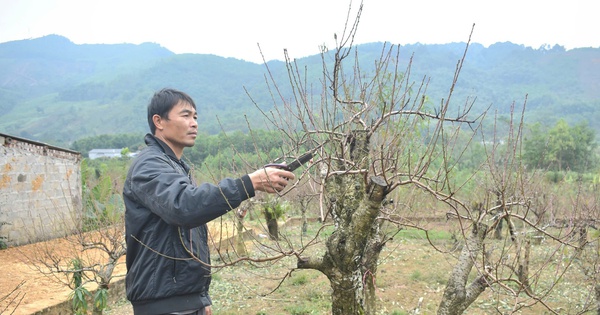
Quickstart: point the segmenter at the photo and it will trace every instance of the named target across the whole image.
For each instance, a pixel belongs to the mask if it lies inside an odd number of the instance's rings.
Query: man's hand
[[[258,170],[250,174],[249,175],[254,187],[255,191],[261,191],[269,193],[281,192],[287,185],[289,180],[295,180],[295,175],[291,172],[281,169],[274,167],[267,167]]]
[[[213,313],[212,314],[212,310],[211,306],[206,306],[205,309],[205,315],[212,315]]]

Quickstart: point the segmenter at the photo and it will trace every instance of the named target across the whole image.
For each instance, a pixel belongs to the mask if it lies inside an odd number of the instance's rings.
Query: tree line
[[[249,132],[235,131],[227,133],[223,132],[215,135],[204,133],[199,134],[193,147],[185,149],[183,159],[191,165],[198,167],[205,166],[211,169],[220,169],[224,168],[237,169],[243,168],[247,165],[258,166],[271,162],[275,159],[281,158],[286,154],[282,151],[283,141],[279,133],[275,131],[253,130]],[[84,157],[88,157],[91,149],[126,149],[130,152],[137,152],[145,147],[144,134],[131,133],[133,134],[108,134],[83,138],[76,141],[71,145],[70,149],[80,152]]]
[[[595,131],[585,122],[580,122],[572,126],[564,120],[559,120],[554,126],[546,126],[539,123],[529,124],[524,131],[523,149],[520,155],[521,159],[530,170],[543,169],[554,172],[569,172],[588,173],[597,169],[600,156]],[[234,169],[243,168],[244,164],[258,166],[285,156],[283,140],[277,131],[255,130],[249,132],[236,131],[212,135],[205,133],[199,134],[193,147],[184,149],[184,159],[192,165],[199,166],[203,165],[212,169],[219,169],[225,166]],[[137,152],[145,147],[143,140],[145,134],[139,133],[103,135],[83,138],[76,141],[71,145],[70,149],[80,152],[86,158],[91,149],[127,149],[131,152]],[[463,168],[469,169],[474,167],[483,159],[485,143],[481,143],[472,150],[470,154],[457,157],[457,162]]]

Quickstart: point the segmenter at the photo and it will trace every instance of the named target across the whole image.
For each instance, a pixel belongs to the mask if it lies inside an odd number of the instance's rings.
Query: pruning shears
[[[307,152],[296,159],[289,164],[283,163],[273,163],[267,164],[263,167],[274,167],[282,169],[288,171],[292,172],[313,158],[313,153],[311,152]]]

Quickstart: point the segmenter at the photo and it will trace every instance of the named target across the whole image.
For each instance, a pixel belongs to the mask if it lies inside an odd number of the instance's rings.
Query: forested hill
[[[254,128],[261,127],[260,114],[256,106],[267,109],[272,105],[271,94],[265,84],[267,73],[265,65],[211,55],[197,54],[175,54],[157,44],[76,45],[64,37],[53,35],[35,39],[0,43],[0,132],[58,145],[67,145],[80,138],[105,134],[142,133],[148,130],[145,115],[145,108],[153,92],[163,87],[172,87],[186,91],[196,100],[200,114],[199,124],[202,131],[216,134],[222,130],[246,130],[248,123]],[[561,118],[572,124],[586,120],[594,130],[600,131],[600,48],[591,48],[567,50],[559,46],[536,49],[508,43],[497,43],[487,48],[473,43],[469,48],[465,64],[453,99],[457,105],[463,105],[468,97],[477,97],[474,110],[479,111],[490,106],[500,113],[507,113],[513,103],[522,105],[527,94],[527,122],[541,121],[551,125]],[[446,96],[458,61],[464,52],[464,42],[441,45],[407,45],[400,48],[404,68],[412,56],[411,80],[420,81],[423,76],[431,77],[428,96],[435,103]],[[373,73],[373,61],[381,55],[383,43],[373,43],[356,46],[364,74]],[[298,66],[309,68],[308,77],[314,79],[317,87],[321,69],[321,56],[311,56],[297,60]],[[268,64],[272,74],[283,86],[287,86],[285,63],[271,60]]]

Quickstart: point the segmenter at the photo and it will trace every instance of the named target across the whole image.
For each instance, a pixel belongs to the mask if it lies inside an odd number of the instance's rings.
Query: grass
[[[417,239],[424,240],[429,239],[433,241],[446,241],[452,239],[452,232],[442,230],[438,231],[435,230],[426,232],[422,230],[412,229],[403,229],[397,234],[397,238],[402,239]]]
[[[214,304],[213,310],[218,314],[331,314],[330,294],[331,290],[328,279],[318,271],[308,270],[295,270],[290,277],[281,282],[286,273],[295,265],[295,259],[287,258],[278,263],[265,268],[244,264],[225,268],[216,274],[211,285],[211,294]],[[427,304],[430,309],[436,309],[438,302],[434,296],[441,292],[443,285],[439,280],[448,272],[442,268],[434,268],[434,272],[428,270],[433,262],[428,265],[422,263],[423,259],[430,259],[434,250],[421,244],[423,240],[402,240],[403,251],[384,252],[376,279],[377,293],[381,308],[381,314],[406,314],[416,306],[420,297],[429,296]]]

